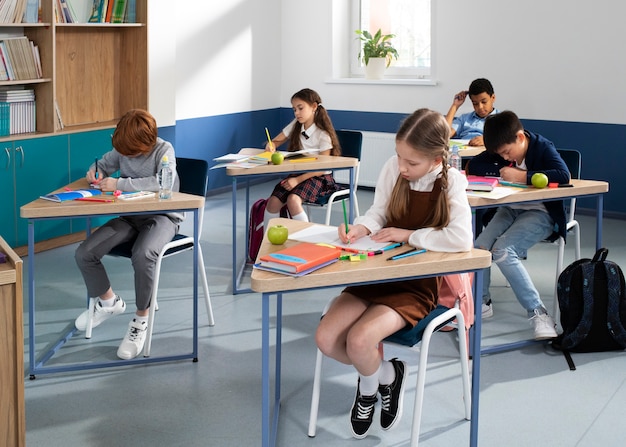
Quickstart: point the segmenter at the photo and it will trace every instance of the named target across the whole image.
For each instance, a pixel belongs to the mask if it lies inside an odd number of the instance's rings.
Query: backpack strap
[[[626,331],[620,317],[620,304],[624,303],[623,276],[618,266],[614,262],[607,261],[603,263],[605,268],[607,279],[608,297],[607,320],[607,327],[612,336],[617,343],[624,348],[626,348]]]
[[[568,349],[578,344],[588,333],[590,331],[593,320],[593,283],[595,264],[595,262],[581,264],[582,274],[583,310],[582,317],[577,327],[568,334],[565,334],[563,338],[562,345],[564,349]]]

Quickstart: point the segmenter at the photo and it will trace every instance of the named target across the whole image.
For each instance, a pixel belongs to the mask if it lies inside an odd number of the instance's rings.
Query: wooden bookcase
[[[23,305],[22,301],[23,289],[23,282],[22,261],[0,235],[0,251],[6,254],[7,262],[0,264],[0,334],[2,341],[0,345],[0,382],[2,386],[0,393],[0,420],[3,426],[0,432],[0,445],[22,447],[26,445],[25,432],[24,371]]]
[[[55,23],[55,0],[41,0],[40,23],[0,24],[0,34],[25,35],[39,47],[43,78],[24,81],[0,81],[0,86],[23,85],[35,88],[36,112],[36,134],[19,134],[1,137],[0,140],[11,140],[24,137],[45,136],[56,133],[89,130],[114,126],[122,115],[131,108],[148,108],[147,0],[136,0],[136,23]],[[59,114],[64,127],[59,126]]]

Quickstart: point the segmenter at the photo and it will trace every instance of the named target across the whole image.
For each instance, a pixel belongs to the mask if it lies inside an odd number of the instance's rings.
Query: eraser
[[[548,185],[549,188],[557,188],[559,186],[558,183],[554,182],[550,183]]]
[[[350,261],[353,262],[360,262],[361,258],[362,257],[358,254],[354,254],[356,255],[350,255]]]

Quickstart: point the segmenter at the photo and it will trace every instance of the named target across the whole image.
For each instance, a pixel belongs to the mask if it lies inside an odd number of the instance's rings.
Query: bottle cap
[[[167,155],[164,155],[162,158],[162,162],[167,163],[169,161]]]

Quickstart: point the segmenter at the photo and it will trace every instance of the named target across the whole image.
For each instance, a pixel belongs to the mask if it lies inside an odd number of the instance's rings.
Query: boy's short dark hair
[[[508,110],[487,117],[484,124],[483,139],[485,147],[488,152],[495,153],[504,145],[514,143],[517,137],[517,133],[524,130],[522,123],[514,112]]]
[[[478,78],[471,82],[468,92],[471,96],[478,95],[482,93],[486,93],[490,96],[494,94],[494,90],[492,85],[490,81],[484,78]]]

